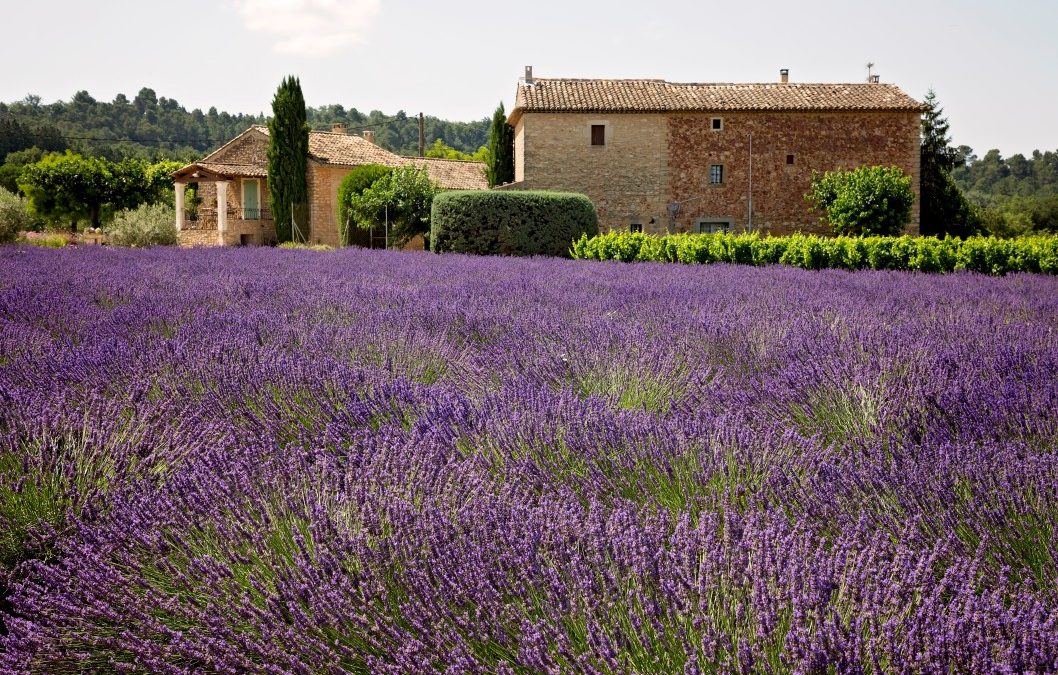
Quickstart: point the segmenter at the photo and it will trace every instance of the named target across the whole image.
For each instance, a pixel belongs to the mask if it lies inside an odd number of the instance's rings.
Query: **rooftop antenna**
[[[872,82],[872,69],[876,64],[873,62],[869,62],[866,64],[867,72],[867,82]]]

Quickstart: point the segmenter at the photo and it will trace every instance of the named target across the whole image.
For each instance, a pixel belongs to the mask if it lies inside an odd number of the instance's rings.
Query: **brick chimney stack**
[[[533,68],[530,64],[525,67],[524,81],[526,85],[534,85]]]
[[[347,132],[346,124],[338,122],[340,123],[332,123],[332,133],[341,134],[346,134]]]
[[[366,130],[362,133],[365,140],[372,144],[375,144],[375,132],[372,130]]]
[[[780,70],[780,82],[783,84],[789,84],[789,70],[784,68]]]

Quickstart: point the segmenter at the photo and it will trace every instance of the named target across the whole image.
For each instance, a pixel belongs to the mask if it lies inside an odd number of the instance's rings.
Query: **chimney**
[[[534,83],[533,72],[532,67],[533,66],[529,65],[525,67],[524,81],[526,85],[533,85]]]
[[[375,132],[372,130],[366,130],[362,133],[365,140],[372,144],[375,144]]]
[[[780,82],[783,84],[789,84],[789,70],[784,68],[780,70]]]
[[[873,84],[879,84],[880,82],[880,75],[876,74],[874,74],[869,77],[869,82]]]
[[[332,124],[332,133],[341,134],[347,134],[346,125],[343,123],[339,122]]]

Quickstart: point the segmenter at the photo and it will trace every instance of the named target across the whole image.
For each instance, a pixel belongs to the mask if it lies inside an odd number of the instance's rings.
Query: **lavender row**
[[[760,672],[1049,671],[1058,669],[1058,281],[1044,277],[822,272],[718,266],[681,268],[343,251],[0,251],[0,550],[6,599],[0,669],[76,673],[94,669],[239,672]]]

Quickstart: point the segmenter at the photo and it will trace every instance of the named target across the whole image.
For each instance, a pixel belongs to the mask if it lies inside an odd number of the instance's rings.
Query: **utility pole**
[[[419,142],[419,157],[424,157],[425,149],[424,120],[423,112],[420,112],[418,120]]]

